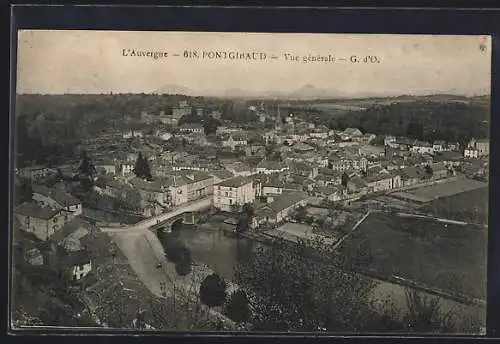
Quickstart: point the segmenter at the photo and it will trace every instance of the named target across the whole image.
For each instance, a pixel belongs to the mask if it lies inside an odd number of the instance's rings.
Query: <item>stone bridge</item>
[[[159,221],[148,228],[155,233],[156,233],[158,229],[172,229],[175,224],[196,224],[199,218],[199,212],[185,212],[174,216],[168,219],[163,221]]]

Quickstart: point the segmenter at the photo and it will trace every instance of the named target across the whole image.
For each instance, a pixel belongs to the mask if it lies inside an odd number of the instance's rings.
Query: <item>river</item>
[[[224,230],[220,228],[197,227],[185,225],[180,231],[178,237],[186,246],[190,250],[191,256],[194,261],[208,265],[227,280],[234,281],[235,273],[239,263],[247,261],[252,258],[253,250],[256,244],[247,239],[225,235]],[[373,291],[372,295],[373,299],[384,299],[389,298],[398,309],[407,310],[405,294],[405,288],[399,285],[386,282],[377,281],[377,284]],[[485,324],[486,310],[476,307],[463,305],[453,301],[443,299],[441,303],[442,311],[451,311],[456,314],[462,314],[469,315],[479,320],[481,323]]]

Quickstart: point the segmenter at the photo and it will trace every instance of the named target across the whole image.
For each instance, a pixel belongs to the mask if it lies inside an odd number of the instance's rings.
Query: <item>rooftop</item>
[[[258,209],[263,209],[268,208],[272,210],[277,213],[286,209],[296,204],[301,201],[306,200],[310,197],[302,192],[285,192],[278,196],[272,196],[272,202],[263,205]]]
[[[237,188],[247,184],[252,183],[250,179],[240,176],[238,176],[218,183],[216,184],[217,186],[230,187]]]
[[[47,207],[42,207],[34,203],[22,203],[15,208],[13,212],[21,215],[26,216],[37,218],[45,220],[49,220],[59,213],[59,210],[54,209]]]
[[[80,200],[74,197],[69,194],[56,189],[49,188],[41,185],[33,185],[33,192],[44,196],[52,199],[56,202],[63,207],[66,207],[81,204]]]

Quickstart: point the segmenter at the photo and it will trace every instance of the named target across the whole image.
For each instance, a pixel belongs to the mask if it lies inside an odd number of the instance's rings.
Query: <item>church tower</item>
[[[277,112],[275,120],[275,130],[279,131],[280,130],[282,129],[282,121],[280,113],[280,105],[278,104],[277,108]]]

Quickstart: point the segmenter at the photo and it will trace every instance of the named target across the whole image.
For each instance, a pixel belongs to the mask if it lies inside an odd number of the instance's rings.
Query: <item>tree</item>
[[[133,188],[126,188],[123,193],[124,197],[124,206],[131,210],[136,210],[140,209],[142,199],[140,194],[138,190]]]
[[[144,178],[150,181],[152,180],[152,176],[150,168],[148,159],[146,158],[144,158]]]
[[[307,214],[306,208],[304,206],[300,205],[295,210],[294,216],[295,220],[299,221],[300,222],[305,221]]]
[[[248,297],[244,291],[240,289],[232,293],[228,302],[225,309],[225,314],[232,320],[239,323],[246,322],[250,319],[251,314]]]
[[[33,189],[31,184],[27,181],[23,181],[19,187],[18,186],[18,191],[16,197],[17,203],[31,202],[33,199]]]
[[[345,172],[344,172],[341,177],[341,184],[344,188],[348,188],[347,187],[349,181],[349,177],[347,173]]]
[[[243,205],[241,210],[236,228],[236,231],[240,233],[247,231],[250,227],[251,222],[254,215],[254,210],[251,204],[247,203]]]
[[[142,155],[142,153],[139,153],[137,158],[136,161],[133,172],[139,178],[143,178],[145,174],[144,159]]]
[[[427,173],[430,176],[432,176],[434,172],[431,166],[430,165],[426,165],[425,168],[426,175]]]
[[[223,278],[218,275],[219,274],[214,273],[206,277],[202,282],[200,286],[200,301],[210,307],[219,306],[223,304],[226,300],[227,295],[226,291],[227,285]]]
[[[84,192],[91,191],[94,184],[94,177],[96,173],[95,167],[91,161],[89,156],[87,155],[86,151],[82,151],[81,156],[81,161],[79,166],[80,178],[80,184]]]
[[[135,164],[134,170],[134,174],[139,178],[143,179],[152,180],[152,176],[149,164],[148,159],[141,154],[143,153],[139,153]]]
[[[437,297],[431,297],[422,293],[421,293],[414,289],[406,288],[405,291],[406,302],[408,309],[408,313],[403,318],[403,320],[405,327],[408,331],[425,333],[440,332],[449,332],[453,331],[453,325],[451,321],[451,312],[446,313],[442,312],[441,308],[440,299]]]
[[[81,175],[90,179],[92,179],[96,172],[95,167],[91,161],[90,158],[85,150],[81,152],[81,161],[78,169]]]
[[[331,260],[331,255],[325,256],[321,259],[315,258],[307,254],[304,245],[285,246],[279,242],[275,242],[272,247],[257,246],[255,258],[241,264],[237,272],[237,282],[248,287],[248,291],[255,295],[254,310],[256,330],[282,330],[315,331],[319,328],[348,331],[359,330],[374,315],[369,306],[369,296],[374,285],[372,281],[350,272],[344,272],[326,262]]]

